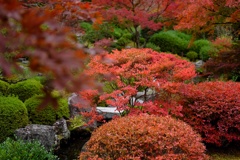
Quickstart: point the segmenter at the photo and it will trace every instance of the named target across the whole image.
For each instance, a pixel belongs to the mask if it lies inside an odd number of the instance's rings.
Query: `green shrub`
[[[27,79],[29,80],[22,81],[15,84],[12,84],[9,86],[8,93],[9,94],[18,96],[20,100],[24,101],[23,102],[27,99],[31,97],[36,94],[41,94],[42,92],[43,85],[38,81],[33,79]]]
[[[114,26],[113,36],[116,40],[117,39],[121,38],[124,33],[124,32],[121,28],[115,27]]]
[[[41,104],[43,96],[41,95],[36,95],[32,97],[25,101],[25,104],[28,111],[29,119],[33,124],[40,124],[51,125],[57,120],[63,117],[65,118],[69,118],[70,115],[68,105],[67,99],[58,97],[57,101],[58,105],[59,106],[53,106],[53,104],[47,104],[43,107],[39,108],[40,103]]]
[[[87,152],[81,153],[80,158],[84,160],[94,158],[99,158],[99,160],[112,159],[116,160],[119,159],[127,159],[131,160],[140,159],[162,159],[166,160],[170,159],[183,160],[192,160],[201,159],[203,160],[209,158],[204,154],[205,146],[201,143],[201,139],[199,135],[195,133],[191,127],[185,123],[179,120],[174,119],[170,117],[164,117],[144,115],[140,116],[129,116],[121,118],[115,119],[103,125],[93,132],[91,137],[89,141],[87,142],[86,147]]]
[[[7,138],[7,140],[0,144],[0,159],[3,160],[56,160],[57,158],[58,157],[52,154],[52,153],[47,151],[38,141],[30,142],[24,142],[23,140],[19,140],[15,141],[9,138]]]
[[[43,76],[35,76],[30,79],[33,79],[40,82],[42,85],[45,85],[47,81],[47,77]]]
[[[128,36],[124,37],[124,36],[120,38],[120,40],[119,38],[116,44],[120,46],[126,46],[129,42],[130,44],[131,40],[127,38],[126,37]]]
[[[83,116],[79,115],[77,116],[73,117],[75,118],[70,118],[68,121],[70,124],[68,128],[70,131],[71,131],[84,125],[85,123],[86,125],[86,123]]]
[[[205,39],[200,39],[195,41],[194,40],[193,44],[190,49],[198,53],[200,53],[201,48],[205,46],[211,46],[211,42]]]
[[[180,55],[181,56],[188,51],[188,46],[189,40],[186,40],[181,37],[177,37],[179,36],[174,32],[172,31],[168,31],[166,32],[162,31],[160,32],[155,34],[149,39],[149,43],[150,42],[161,48],[161,51],[165,52],[169,52]]]
[[[203,46],[200,50],[199,54],[200,58],[204,61],[207,61],[208,60],[210,56],[208,56],[214,52],[214,48],[210,46]]]
[[[168,30],[170,31],[166,31],[175,35],[183,40],[190,41],[192,37],[191,35],[185,34],[185,33],[174,30]]]
[[[160,47],[150,42],[146,44],[146,48],[150,48],[156,51],[160,52]]]
[[[81,22],[80,25],[81,28],[85,30],[84,31],[88,32],[92,30],[93,30],[92,24],[91,24],[87,22]]]
[[[190,51],[188,52],[187,52],[186,56],[189,60],[194,61],[198,58],[198,53],[197,53],[194,51]]]
[[[107,38],[112,38],[112,35],[114,31],[112,26],[110,24],[106,23],[104,23],[100,25],[98,25],[98,28],[94,28],[94,26],[89,27],[91,26],[90,25],[84,22],[82,25],[85,31],[85,33],[80,39],[81,43],[94,43],[102,39]]]
[[[8,89],[10,85],[10,84],[4,81],[0,80],[0,94],[5,95],[6,95]]]
[[[16,129],[26,126],[28,123],[28,117],[27,110],[23,102],[21,101],[16,97],[0,97],[0,142],[4,141],[6,137],[11,136]]]

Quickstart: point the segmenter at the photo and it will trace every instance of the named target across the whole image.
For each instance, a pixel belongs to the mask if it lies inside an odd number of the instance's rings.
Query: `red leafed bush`
[[[179,120],[177,120],[167,116],[166,117],[162,117],[150,115],[142,115],[140,116],[128,116],[121,118],[115,119],[105,124],[94,131],[90,139],[87,143],[86,148],[86,152],[81,153],[80,158],[82,160],[88,159],[109,160],[125,160],[148,159],[171,160],[179,160],[183,159],[188,160],[201,160],[208,159],[208,156],[205,155],[205,146],[200,142],[201,140],[200,135],[196,134],[189,125]]]
[[[240,93],[240,83],[234,82],[206,82],[200,83],[196,85],[187,85],[184,92],[185,99],[185,103],[182,111],[184,115],[183,120],[192,126],[196,131],[202,135],[203,139],[206,143],[214,144],[220,146],[233,141],[240,141]]]
[[[119,51],[114,49],[113,53],[105,55],[105,61],[101,60],[103,55],[98,55],[91,59],[91,60],[86,71],[89,75],[97,78],[105,87],[104,93],[99,94],[99,98],[97,103],[105,102],[107,106],[116,106],[118,111],[126,110],[128,114],[133,114],[146,113],[158,115],[165,115],[169,114],[174,115],[179,115],[182,107],[177,105],[175,97],[169,97],[166,99],[163,98],[163,91],[164,93],[171,88],[171,93],[181,83],[191,80],[195,75],[195,68],[193,64],[187,61],[182,59],[178,56],[171,54],[157,52],[150,49],[132,49],[126,49]],[[83,96],[84,96],[84,93],[79,93]],[[92,98],[96,98],[95,94]]]
[[[208,60],[204,65],[205,72],[208,74],[212,74],[214,78],[224,77],[224,78],[228,80],[230,79],[239,81],[240,74],[239,69],[240,71],[240,50],[239,48],[234,50],[228,51],[224,51],[220,52],[215,56]]]

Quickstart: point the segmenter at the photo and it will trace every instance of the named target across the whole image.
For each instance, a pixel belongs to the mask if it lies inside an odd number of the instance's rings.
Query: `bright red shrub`
[[[86,152],[81,153],[80,159],[85,160],[83,159],[125,160],[148,159],[171,160],[178,160],[182,159],[189,160],[201,160],[208,159],[204,152],[206,147],[200,142],[201,140],[200,136],[194,132],[190,126],[183,122],[179,120],[174,119],[170,117],[163,117],[144,115],[140,116],[129,116],[113,120],[105,124],[94,131],[90,139],[87,143],[86,148]]]
[[[196,131],[202,135],[203,139],[206,143],[214,144],[219,146],[223,145],[232,141],[239,141],[240,139],[240,92],[240,83],[234,82],[205,82],[195,85],[187,85],[184,93],[185,99],[185,103],[182,111],[184,115],[183,120],[192,126]]]

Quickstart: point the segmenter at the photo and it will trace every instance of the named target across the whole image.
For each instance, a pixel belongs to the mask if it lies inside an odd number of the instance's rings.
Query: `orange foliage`
[[[201,143],[201,139],[199,135],[194,132],[190,126],[183,122],[179,120],[174,119],[170,117],[163,117],[144,115],[140,116],[133,116],[115,119],[105,124],[92,133],[92,135],[86,146],[86,152],[81,153],[80,160],[94,159],[97,160],[138,160],[142,159],[157,160],[175,160],[184,159],[189,160],[198,159],[205,160],[209,158],[205,153],[205,146]]]
[[[219,24],[237,24],[240,22],[239,15],[240,8],[240,4],[239,0],[220,0],[222,1],[216,0],[188,0],[186,1],[179,1],[178,3],[181,5],[185,4],[185,8],[183,8],[182,12],[178,12],[175,17],[178,21],[178,23],[175,27],[175,29],[189,29],[198,31],[209,32],[213,32],[214,30],[214,26],[218,25]],[[237,28],[235,32],[239,35],[239,28]]]

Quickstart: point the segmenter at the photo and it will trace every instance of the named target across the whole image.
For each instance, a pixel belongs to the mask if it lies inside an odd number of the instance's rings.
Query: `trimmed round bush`
[[[207,61],[208,60],[210,56],[208,56],[214,52],[214,48],[210,46],[204,46],[200,49],[199,56],[203,61]]]
[[[167,31],[167,32],[162,31],[160,32],[155,34],[149,39],[149,43],[150,42],[160,47],[162,52],[169,52],[180,55],[181,56],[188,51],[188,46],[189,40],[183,39],[182,37],[178,37],[177,33],[172,31]]]
[[[197,85],[188,84],[184,90],[182,90],[184,95],[182,99],[185,103],[183,104],[183,108],[182,112],[184,116],[182,118],[185,122],[191,125],[202,137],[204,142],[220,146],[228,144],[233,141],[240,143],[240,97],[240,83],[234,82],[227,82],[217,81],[215,82],[204,82],[196,84]]]
[[[2,97],[1,95],[0,100],[0,142],[4,141],[6,137],[11,136],[16,129],[26,126],[28,123],[28,117],[27,110],[23,102],[16,97]]]
[[[198,58],[198,53],[197,53],[194,51],[190,51],[188,52],[187,52],[186,56],[189,60],[194,61]]]
[[[79,159],[86,159],[97,158],[105,160],[110,159],[118,160],[123,159],[131,160],[140,159],[176,159],[180,160],[183,159],[187,160],[200,159],[205,159],[209,158],[205,154],[205,146],[201,142],[201,137],[196,133],[192,129],[189,125],[179,120],[174,119],[170,117],[160,117],[151,115],[142,115],[138,116],[129,116],[121,118],[115,119],[103,125],[93,132],[90,139],[86,145],[86,152],[82,152]]]
[[[0,94],[5,95],[7,94],[7,91],[10,85],[10,84],[4,81],[0,80]]]
[[[25,104],[28,111],[29,119],[33,124],[39,124],[52,125],[57,120],[61,118],[69,118],[70,115],[68,105],[67,99],[61,98],[58,97],[56,106],[55,107],[52,103],[44,104],[44,106],[40,107],[39,107],[43,100],[42,98],[45,96],[40,95],[36,95],[32,97],[25,101]]]
[[[24,142],[23,140],[19,140],[15,141],[9,138],[7,138],[4,142],[0,144],[0,159],[3,160],[57,160],[57,156],[53,155],[52,153],[47,151],[38,141],[28,142]]]
[[[31,97],[36,94],[41,94],[42,92],[43,85],[38,81],[34,79],[27,79],[29,80],[22,81],[15,84],[11,84],[9,87],[8,92],[8,94],[14,95],[19,97],[18,98],[24,102],[27,99]]]
[[[156,51],[160,52],[161,48],[160,50],[160,47],[150,42],[148,43],[147,43],[145,48],[150,48]]]
[[[190,49],[198,53],[200,53],[201,48],[205,46],[211,46],[211,42],[205,39],[200,39],[195,41],[194,40],[193,44]]]

